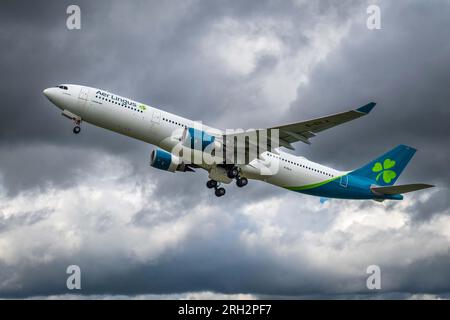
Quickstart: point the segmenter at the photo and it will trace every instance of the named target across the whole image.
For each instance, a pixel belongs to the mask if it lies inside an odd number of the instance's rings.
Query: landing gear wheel
[[[218,184],[217,181],[213,180],[208,180],[206,184],[207,188],[212,189],[212,188],[216,188]]]
[[[239,173],[239,172],[238,168],[234,167],[232,169],[228,170],[227,174],[228,178],[233,179],[237,177],[238,177]]]
[[[241,188],[247,185],[248,183],[248,179],[244,177],[240,178],[236,180],[236,185]]]
[[[226,192],[224,188],[219,188],[215,190],[215,194],[217,197],[221,197],[225,195]]]
[[[75,134],[79,134],[81,130],[80,126],[75,126],[73,129],[73,133]]]

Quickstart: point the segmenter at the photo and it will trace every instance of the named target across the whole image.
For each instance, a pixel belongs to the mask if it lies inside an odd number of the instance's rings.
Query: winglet
[[[363,113],[368,114],[369,114],[374,107],[375,107],[376,103],[372,102],[368,104],[357,109],[356,110]]]

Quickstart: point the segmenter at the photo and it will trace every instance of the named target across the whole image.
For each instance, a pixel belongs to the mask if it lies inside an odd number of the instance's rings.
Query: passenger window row
[[[162,120],[176,125],[181,126],[185,128],[187,128],[187,126],[175,121],[168,119],[163,117],[162,119],[164,119]]]
[[[131,107],[127,105],[123,105],[116,101],[99,96],[96,96],[96,98],[104,101],[109,102],[116,105],[125,107],[126,108],[130,109],[137,112],[143,113],[143,110],[138,109],[133,107]]]
[[[328,176],[333,177],[335,176],[327,172],[316,169],[300,164],[293,161],[288,160],[272,154],[268,152],[268,156],[279,159],[279,160],[295,165],[299,167],[302,167],[309,170],[320,173]]]

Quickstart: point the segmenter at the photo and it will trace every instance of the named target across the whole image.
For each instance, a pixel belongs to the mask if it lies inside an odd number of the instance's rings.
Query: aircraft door
[[[346,174],[344,177],[343,175],[340,179],[340,184],[341,186],[346,188],[348,185],[348,177]]]
[[[79,113],[80,113],[79,115],[83,117],[85,114],[87,110],[86,109],[88,104],[89,94],[89,88],[83,87],[81,87],[80,92],[78,97]]]
[[[87,101],[88,100],[89,92],[88,88],[84,87],[81,87],[80,93],[79,95],[79,99],[83,101]]]
[[[155,124],[159,124],[160,122],[161,116],[159,111],[154,111],[152,117],[152,123]]]

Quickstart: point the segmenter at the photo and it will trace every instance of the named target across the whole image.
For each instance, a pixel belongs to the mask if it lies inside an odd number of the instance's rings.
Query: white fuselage
[[[190,128],[195,125],[195,121],[152,107],[136,101],[113,94],[106,91],[88,87],[75,85],[64,85],[65,89],[57,87],[47,89],[43,92],[51,101],[65,113],[77,116],[82,120],[103,128],[129,136],[156,146],[170,152],[179,141],[176,136],[181,135],[185,127]],[[263,152],[261,159],[255,160],[246,165],[241,166],[241,171],[243,175],[251,179],[262,180],[269,183],[283,187],[301,186],[312,185],[341,176],[346,173],[310,161],[304,158],[285,153],[278,149],[277,153]],[[278,167],[277,171],[269,175],[261,174],[260,166]],[[216,132],[220,130],[203,125],[203,130]],[[211,166],[205,165],[202,167],[210,172],[210,176],[214,174]],[[224,183],[231,182],[223,178]]]

